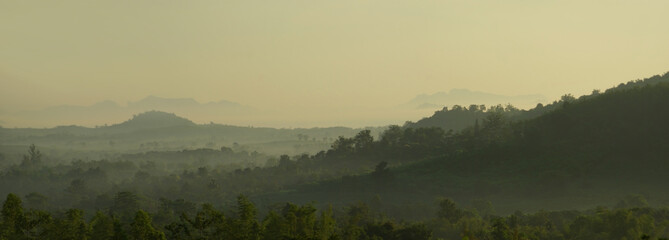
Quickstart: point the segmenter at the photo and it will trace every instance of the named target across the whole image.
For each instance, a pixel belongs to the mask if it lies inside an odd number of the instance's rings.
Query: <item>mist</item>
[[[354,240],[507,239],[669,239],[669,164],[669,71],[668,1],[602,3],[598,2],[456,1],[413,2],[391,1],[187,1],[161,2],[65,0],[67,1],[0,1],[0,239],[347,239]]]

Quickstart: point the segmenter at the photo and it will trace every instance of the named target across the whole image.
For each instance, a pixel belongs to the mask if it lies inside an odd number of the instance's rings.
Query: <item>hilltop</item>
[[[135,115],[130,119],[122,123],[110,126],[109,129],[120,130],[120,129],[127,130],[149,129],[156,128],[161,128],[183,126],[194,126],[196,124],[186,118],[180,117],[173,113],[169,113],[158,111],[149,111]]]

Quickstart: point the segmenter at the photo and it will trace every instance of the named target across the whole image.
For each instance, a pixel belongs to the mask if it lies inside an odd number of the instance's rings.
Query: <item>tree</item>
[[[100,239],[111,239],[114,235],[114,220],[110,217],[98,210],[90,223],[91,230],[90,233],[90,238],[95,240]]]
[[[330,149],[327,154],[334,153],[338,155],[347,155],[354,152],[355,148],[355,141],[352,139],[341,136],[336,140],[335,140],[331,147],[331,151]]]
[[[504,218],[496,218],[492,220],[492,229],[491,236],[493,240],[509,240],[511,239],[510,230]]]
[[[113,218],[113,235],[111,239],[114,240],[127,240],[128,238],[126,233],[124,229],[123,230],[123,225],[118,218],[114,217]]]
[[[46,238],[51,230],[50,228],[52,225],[53,220],[49,212],[39,210],[31,209],[25,215],[26,222],[25,223],[25,232],[26,238],[31,239],[41,239]]]
[[[156,230],[152,225],[152,220],[150,216],[144,210],[139,210],[136,214],[134,220],[131,224],[130,233],[131,239],[142,240],[166,240],[164,233]]]
[[[311,204],[306,204],[302,206],[298,206],[293,204],[288,203],[283,209],[282,212],[283,217],[290,226],[292,226],[290,234],[293,238],[298,239],[313,239],[315,234],[316,217],[315,214],[316,210]]]
[[[2,216],[2,223],[0,233],[0,237],[4,237],[10,239],[18,238],[18,236],[21,236],[24,229],[23,227],[25,223],[26,219],[24,214],[21,199],[16,195],[11,193],[7,195],[7,196],[0,213]]]
[[[237,198],[237,219],[231,219],[229,225],[229,235],[231,239],[244,240],[255,240],[259,239],[260,235],[260,226],[256,218],[257,211],[253,203],[249,201],[247,197],[243,195],[239,195]]]
[[[186,213],[181,214],[182,229],[185,230],[187,236],[196,239],[206,239],[222,235],[225,228],[225,218],[223,214],[215,209],[211,204],[203,204],[201,210],[199,210],[191,220]]]
[[[139,210],[139,197],[131,192],[123,191],[125,192],[118,192],[116,196],[114,197],[113,204],[110,208],[110,213],[115,216],[120,218],[121,221],[126,223],[132,220],[132,214],[138,210]]]
[[[25,169],[34,169],[40,165],[41,163],[41,157],[42,157],[41,153],[33,143],[29,147],[28,155],[24,155],[21,163],[21,167]]]
[[[398,145],[403,135],[403,131],[401,127],[396,125],[392,125],[390,126],[389,126],[387,130],[386,130],[382,133],[380,143],[381,141],[382,146],[386,147],[390,147]]]
[[[431,238],[432,236],[432,231],[429,229],[423,224],[413,224],[397,231],[397,239],[402,240],[427,240]]]
[[[364,230],[362,226],[370,222],[369,207],[364,203],[361,202],[357,204],[350,205],[347,211],[347,220],[344,225],[343,234],[343,239],[349,240],[350,239],[357,239],[364,235]]]
[[[322,211],[320,218],[317,223],[316,228],[316,234],[315,239],[324,240],[331,239],[335,236],[336,232],[336,222],[333,217],[333,213],[332,206],[328,204],[328,208]]]
[[[391,222],[386,222],[384,223],[371,223],[366,225],[365,228],[365,233],[369,239],[396,239],[397,237],[395,236],[397,232],[396,233],[397,227]]]
[[[439,209],[437,213],[437,217],[442,219],[446,219],[450,222],[455,224],[458,220],[464,216],[463,212],[459,209],[456,208],[455,204],[452,200],[448,199],[444,199],[439,202]]]
[[[563,107],[568,107],[568,106],[576,101],[576,98],[571,94],[567,94],[562,96],[560,102],[561,102]]]
[[[83,211],[78,209],[69,209],[65,214],[65,218],[56,220],[54,231],[52,232],[53,236],[59,238],[63,239],[82,240],[88,239],[89,234],[89,230],[87,225],[83,217]]]
[[[278,240],[286,238],[288,235],[288,227],[285,223],[283,219],[274,211],[270,211],[266,217],[263,222],[263,227],[262,240]]]
[[[296,166],[297,167],[295,162],[291,160],[289,156],[285,154],[280,156],[278,167],[281,169],[290,171],[295,170],[296,170]]]
[[[371,131],[369,130],[362,130],[354,137],[353,142],[354,140],[355,151],[364,151],[370,148],[371,148],[372,144],[374,140],[372,136],[371,135]]]

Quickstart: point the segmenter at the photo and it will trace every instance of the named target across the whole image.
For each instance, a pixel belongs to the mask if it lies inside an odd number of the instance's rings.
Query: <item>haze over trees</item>
[[[553,103],[523,111],[510,105],[451,107],[415,123],[367,129],[326,128],[322,129],[266,129],[196,124],[172,114],[157,112],[140,114],[124,123],[99,128],[3,129],[0,195],[6,196],[0,218],[0,238],[15,239],[48,238],[61,239],[442,239],[666,239],[669,235],[669,193],[666,189],[669,149],[669,73],[575,98],[568,94]],[[250,149],[254,141],[262,142],[268,139],[325,147],[296,154],[277,154]],[[101,152],[98,156],[88,153],[87,158],[61,159],[74,156],[85,147],[65,148],[67,141],[84,143]],[[221,146],[217,140],[220,136],[236,142]],[[186,141],[196,141],[196,145],[180,149]],[[19,156],[5,150],[22,148]],[[209,147],[202,139],[214,142]]]

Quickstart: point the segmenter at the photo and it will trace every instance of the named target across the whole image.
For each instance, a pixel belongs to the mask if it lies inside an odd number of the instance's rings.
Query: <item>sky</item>
[[[150,95],[171,98],[192,98],[200,102],[227,100],[256,108],[284,113],[264,116],[266,125],[292,127],[306,125],[368,125],[416,119],[417,115],[405,115],[392,109],[421,94],[429,94],[461,88],[509,96],[540,94],[552,101],[567,93],[578,95],[669,71],[669,0],[616,1],[447,1],[342,0],[334,1],[258,1],[254,0],[234,1],[119,0],[111,1],[24,1],[0,0],[0,123],[4,126],[21,125],[12,116],[13,112],[39,109],[59,105],[89,105],[106,100],[126,104]]]

